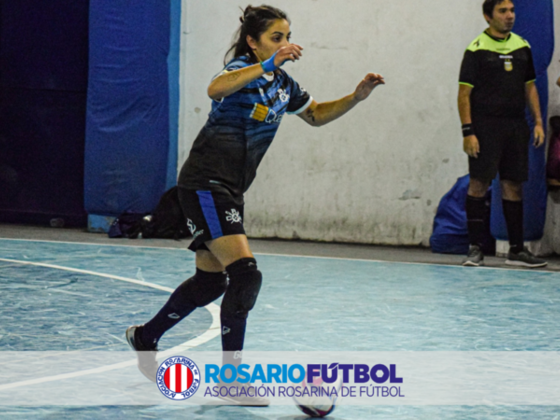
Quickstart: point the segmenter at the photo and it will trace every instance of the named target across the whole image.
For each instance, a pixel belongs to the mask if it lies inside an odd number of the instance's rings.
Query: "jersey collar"
[[[506,38],[498,38],[491,35],[485,29],[484,34],[485,34],[490,38],[496,41],[497,42],[506,42],[511,38],[512,34],[511,31]]]
[[[264,73],[261,77],[268,81],[269,82],[273,81],[274,79],[274,73],[271,75],[270,75],[266,73]]]

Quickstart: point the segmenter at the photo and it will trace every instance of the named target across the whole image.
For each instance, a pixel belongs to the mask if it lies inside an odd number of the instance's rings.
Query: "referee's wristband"
[[[464,124],[462,125],[462,129],[463,137],[467,137],[473,135],[475,135],[474,129],[472,123],[468,123],[470,124]]]

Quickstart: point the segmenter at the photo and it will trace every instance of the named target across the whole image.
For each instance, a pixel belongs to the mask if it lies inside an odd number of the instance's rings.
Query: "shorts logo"
[[[156,378],[158,388],[163,395],[172,400],[186,400],[195,394],[199,387],[201,382],[201,377],[200,372],[196,364],[191,360],[185,357],[180,356],[176,356],[167,359],[162,363],[158,369]]]
[[[233,209],[230,211],[232,212],[226,211],[226,221],[233,223],[231,224],[237,223],[241,223],[242,221],[241,215],[240,214],[237,210]]]
[[[187,219],[187,226],[191,234],[191,235],[195,235],[194,234],[196,230],[196,225],[191,221],[193,220]]]

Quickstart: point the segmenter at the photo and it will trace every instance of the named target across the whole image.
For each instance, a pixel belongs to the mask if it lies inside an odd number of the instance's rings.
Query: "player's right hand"
[[[476,158],[478,158],[478,154],[480,153],[480,148],[478,140],[476,136],[474,135],[470,135],[472,136],[464,137],[463,146],[465,153],[471,157]]]
[[[277,52],[274,59],[274,63],[277,68],[281,67],[286,61],[292,61],[294,62],[302,57],[302,53],[303,49],[302,47],[296,44],[291,44],[287,46],[280,48]]]

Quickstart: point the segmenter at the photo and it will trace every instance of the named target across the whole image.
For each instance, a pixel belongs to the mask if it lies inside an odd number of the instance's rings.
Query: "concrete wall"
[[[320,102],[333,100],[352,92],[363,76],[370,71],[384,74],[387,84],[377,89],[370,98],[344,117],[322,128],[312,128],[295,116],[285,118],[273,144],[261,165],[256,181],[246,196],[246,226],[251,237],[273,237],[384,244],[428,245],[434,214],[439,201],[459,177],[467,173],[467,159],[462,150],[462,140],[456,103],[458,72],[465,47],[486,27],[481,11],[481,1],[435,0],[427,2],[364,0],[285,0],[269,2],[287,11],[292,21],[293,41],[305,47],[303,60],[295,64],[289,62],[284,68]],[[240,9],[245,3],[228,0],[184,0],[183,57],[179,164],[184,163],[193,140],[205,121],[211,105],[205,91],[211,78],[221,70],[223,56],[239,23]],[[556,103],[552,110],[560,111],[559,90],[551,96]]]

